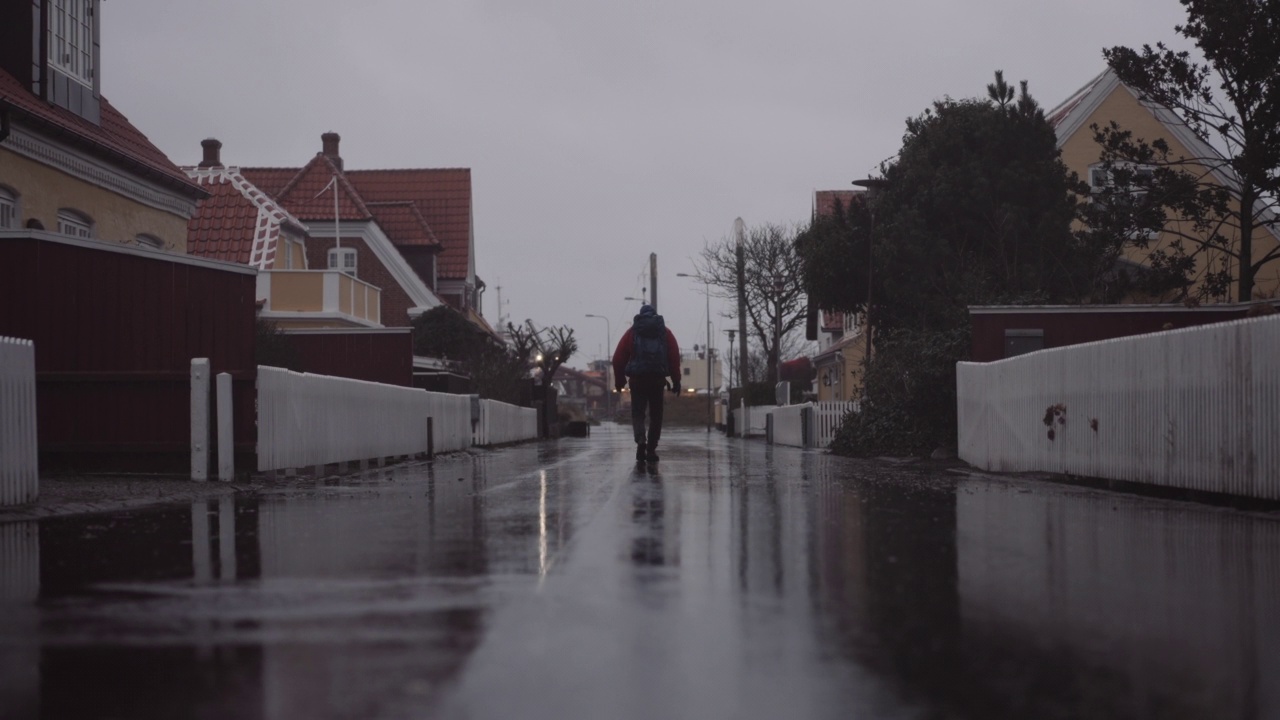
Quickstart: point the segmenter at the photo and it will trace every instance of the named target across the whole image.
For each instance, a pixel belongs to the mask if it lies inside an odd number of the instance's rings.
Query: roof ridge
[[[369,168],[347,171],[348,173],[353,174],[400,172],[414,172],[465,171],[469,172],[472,168],[468,167],[443,167],[437,168],[423,167],[417,168]]]
[[[283,201],[300,183],[318,162],[326,165],[342,187],[350,201],[364,218],[372,217],[372,213],[368,208],[363,198],[355,187],[345,176],[345,172],[334,163],[330,157],[318,152],[279,192],[277,196]]]

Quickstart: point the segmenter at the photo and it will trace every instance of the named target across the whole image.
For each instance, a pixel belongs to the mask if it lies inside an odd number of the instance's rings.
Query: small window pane
[[[90,239],[94,237],[93,224],[90,219],[74,211],[63,210],[58,213],[58,232],[74,237]]]
[[[17,205],[15,195],[4,188],[0,187],[0,228],[14,228],[18,226],[17,211]]]
[[[357,264],[357,256],[355,248],[338,248],[329,250],[328,259],[328,265],[329,269],[337,269],[352,276],[356,276]]]

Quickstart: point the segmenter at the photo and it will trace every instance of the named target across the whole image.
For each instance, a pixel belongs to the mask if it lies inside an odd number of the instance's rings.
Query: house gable
[[[1090,176],[1090,168],[1100,163],[1101,148],[1094,140],[1092,126],[1104,127],[1113,121],[1122,128],[1133,132],[1134,137],[1149,140],[1163,138],[1169,145],[1171,158],[1189,158],[1188,165],[1208,174],[1210,181],[1225,185],[1233,185],[1235,181],[1229,169],[1218,167],[1207,168],[1196,163],[1197,158],[1221,158],[1221,154],[1196,135],[1169,109],[1141,100],[1137,92],[1122,83],[1112,70],[1107,69],[1046,115],[1056,133],[1063,163],[1087,182]],[[1280,293],[1280,264],[1272,263],[1255,277],[1256,292],[1266,295]],[[1280,244],[1280,227],[1263,227],[1254,239],[1253,257],[1259,258]],[[1146,249],[1129,247],[1127,254],[1130,261],[1142,263],[1151,251],[1168,246],[1174,236],[1167,233]],[[1234,263],[1234,259],[1222,253],[1210,250],[1197,257],[1196,276],[1200,276],[1209,264]],[[1173,227],[1188,235],[1195,235],[1188,223],[1185,227]]]

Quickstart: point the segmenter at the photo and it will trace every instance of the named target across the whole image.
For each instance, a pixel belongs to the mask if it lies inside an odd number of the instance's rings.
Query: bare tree
[[[806,312],[806,305],[802,282],[802,262],[794,244],[799,228],[770,224],[749,228],[744,240],[745,290],[747,323],[754,344],[761,348],[768,359],[768,367],[763,375],[756,373],[757,368],[747,368],[751,376],[775,383],[779,354],[775,335],[782,338],[782,348],[789,348],[788,337],[804,324]],[[698,277],[709,286],[714,297],[737,300],[737,240],[726,238],[705,246],[696,264]]]

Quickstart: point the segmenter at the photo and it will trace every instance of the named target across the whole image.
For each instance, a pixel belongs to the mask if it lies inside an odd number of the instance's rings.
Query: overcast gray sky
[[[899,149],[905,121],[939,98],[982,95],[996,68],[1012,81],[1029,80],[1032,93],[1048,110],[1103,69],[1102,47],[1171,41],[1183,14],[1177,0],[850,0],[612,0],[216,0],[106,0],[102,12],[102,85],[104,94],[178,164],[198,162],[202,137],[221,139],[224,163],[247,166],[301,166],[319,149],[321,132],[337,131],[347,169],[402,167],[471,167],[478,273],[486,281],[485,316],[496,320],[499,285],[506,317],[575,328],[582,350],[573,367],[605,353],[605,322],[584,317],[588,312],[609,317],[613,343],[627,327],[647,278],[648,254],[658,253],[660,311],[685,348],[706,340],[703,286],[681,277],[705,243],[729,237],[735,216],[751,225],[807,221],[814,190],[847,188]],[[713,300],[716,347],[726,348],[721,306]]]

